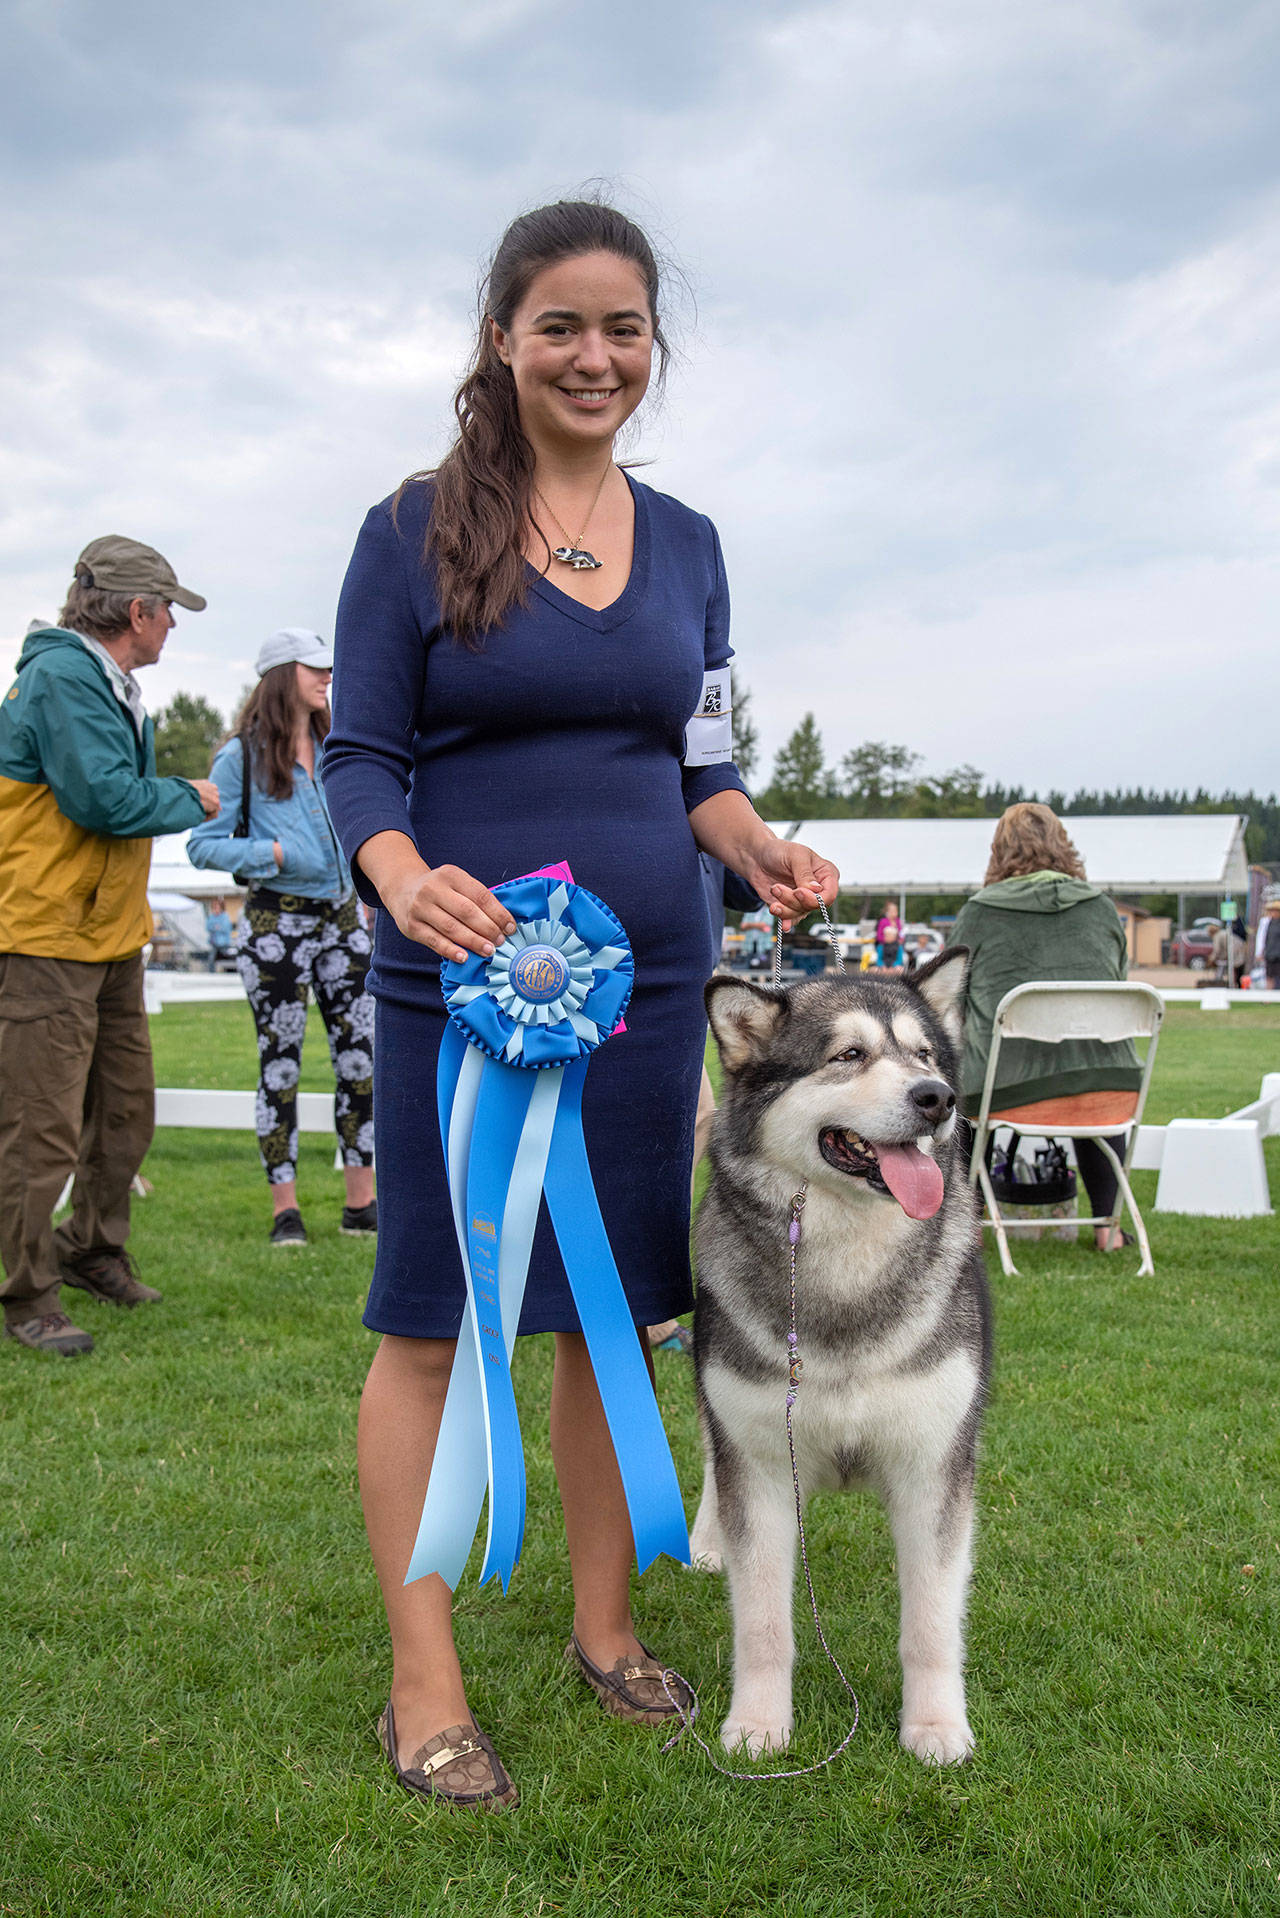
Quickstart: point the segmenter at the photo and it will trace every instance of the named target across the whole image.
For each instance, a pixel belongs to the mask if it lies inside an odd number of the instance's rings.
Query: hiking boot
[[[51,1352],[66,1356],[74,1356],[92,1351],[95,1344],[91,1336],[74,1325],[65,1313],[55,1312],[19,1322],[5,1320],[4,1335],[36,1351]]]
[[[343,1207],[340,1228],[341,1234],[355,1236],[376,1236],[378,1228],[377,1221],[377,1205],[376,1198],[361,1208]]]
[[[100,1301],[126,1307],[133,1307],[145,1302],[159,1302],[163,1296],[159,1291],[140,1282],[128,1253],[120,1249],[90,1252],[73,1259],[60,1259],[60,1275],[64,1284],[84,1290]]]
[[[308,1243],[308,1236],[300,1213],[295,1207],[281,1211],[275,1217],[269,1237],[270,1245],[288,1247],[303,1246]]]

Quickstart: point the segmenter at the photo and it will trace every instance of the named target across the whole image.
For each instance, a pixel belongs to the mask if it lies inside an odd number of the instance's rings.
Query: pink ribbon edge
[[[522,877],[543,877],[559,879],[571,884],[577,884],[566,860],[539,869]],[[614,1036],[627,1030],[625,1020],[620,1020],[610,1036]]]

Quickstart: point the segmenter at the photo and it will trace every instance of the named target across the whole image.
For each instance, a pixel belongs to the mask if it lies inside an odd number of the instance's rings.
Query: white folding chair
[[[1151,986],[1134,982],[1031,982],[1010,990],[997,1006],[980,1112],[976,1121],[970,1165],[970,1183],[980,1183],[1006,1275],[1015,1275],[1006,1228],[986,1164],[988,1138],[996,1125],[1006,1124],[1031,1135],[1095,1139],[1116,1170],[1118,1196],[1112,1217],[1077,1219],[1078,1225],[1116,1227],[1126,1205],[1133,1221],[1142,1257],[1138,1275],[1154,1272],[1147,1232],[1129,1184],[1128,1173],[1151,1079],[1163,1014],[1163,1000]],[[1116,1042],[1141,1038],[1149,1040],[1138,1092],[1097,1092],[992,1109],[1002,1045],[1010,1040],[1030,1040],[1049,1045],[1083,1039]],[[1128,1144],[1122,1164],[1108,1140],[1128,1130]]]

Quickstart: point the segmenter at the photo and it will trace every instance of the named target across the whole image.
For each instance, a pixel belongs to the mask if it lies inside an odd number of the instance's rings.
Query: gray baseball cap
[[[287,628],[278,631],[262,643],[255,664],[259,679],[274,667],[291,661],[298,662],[320,671],[332,671],[334,662],[332,649],[318,634],[307,629]]]
[[[91,541],[76,561],[75,574],[79,583],[105,590],[140,595],[157,595],[193,611],[205,610],[207,603],[205,598],[180,585],[170,563],[154,548],[123,536],[110,535]]]

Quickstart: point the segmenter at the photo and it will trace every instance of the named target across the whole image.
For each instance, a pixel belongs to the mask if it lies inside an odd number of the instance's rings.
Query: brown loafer
[[[643,1646],[644,1658],[638,1661],[619,1657],[610,1671],[605,1671],[588,1658],[574,1633],[566,1649],[564,1657],[576,1666],[607,1712],[631,1723],[665,1724],[691,1710],[692,1696],[687,1685]],[[678,1703],[673,1703],[663,1679],[668,1672],[671,1692]]]
[[[518,1789],[507,1775],[490,1740],[473,1724],[451,1726],[426,1741],[415,1754],[409,1766],[402,1767],[398,1757],[393,1710],[390,1700],[378,1723],[379,1742],[402,1787],[421,1796],[454,1808],[498,1811],[518,1803]]]

